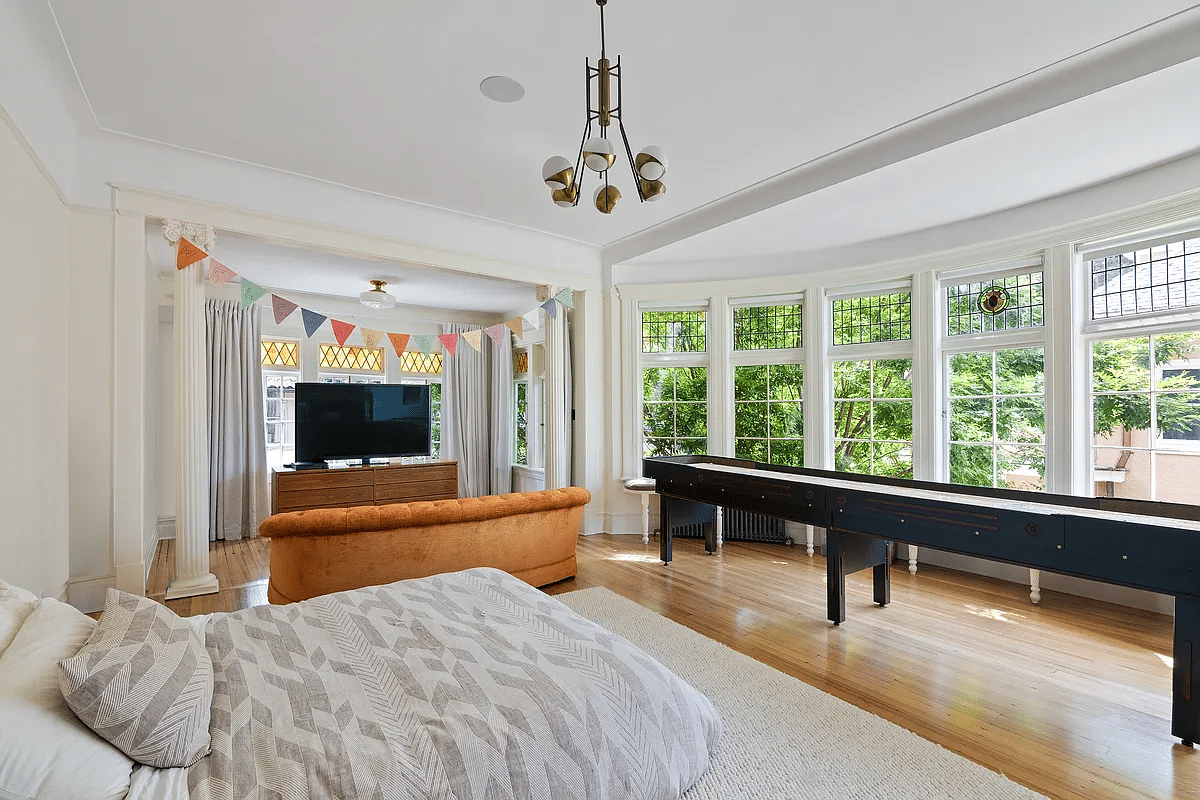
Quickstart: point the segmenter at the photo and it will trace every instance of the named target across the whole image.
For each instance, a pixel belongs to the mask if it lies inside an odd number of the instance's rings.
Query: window
[[[1200,337],[1200,331],[1099,340],[1092,343],[1092,383],[1094,474],[1098,495],[1176,502],[1196,503],[1195,475],[1200,467]]]
[[[262,340],[261,344],[262,352],[262,365],[266,367],[276,366],[297,368],[299,364],[299,342],[284,340]]]
[[[295,414],[295,384],[299,378],[298,372],[270,371],[263,370],[267,463],[268,469],[277,468],[295,460],[294,426]]]
[[[353,346],[345,346],[322,343],[319,347],[319,363],[321,367],[382,373],[384,369],[384,348],[372,348]]]
[[[1041,270],[989,280],[976,281],[947,287],[947,333],[951,336],[985,333],[1042,326],[1044,322],[1043,276]],[[988,299],[1000,299],[998,310],[986,311]],[[998,309],[995,304],[989,309]]]
[[[913,474],[912,459],[912,405],[911,358],[836,362],[834,366],[834,435],[835,469],[870,475],[911,478]]]
[[[789,349],[802,347],[802,306],[798,303],[781,305],[739,307],[733,309],[733,350]]]
[[[1116,254],[1103,254],[1088,261],[1091,280],[1092,318],[1096,320],[1196,306],[1200,305],[1200,236],[1147,246]]]
[[[521,465],[528,465],[528,383],[524,381],[514,382],[514,463]]]
[[[760,462],[800,467],[804,462],[803,443],[802,366],[798,364],[759,364],[734,367],[735,401],[735,456]]]
[[[905,291],[893,293],[833,300],[833,345],[873,343],[911,339],[911,292]]]
[[[1045,457],[1044,354],[1043,347],[962,352],[949,356],[949,461],[951,482],[964,485],[1044,491]]]
[[[646,311],[642,312],[641,332],[643,353],[663,353],[704,352],[706,348],[706,311],[701,309],[685,310]]]
[[[426,354],[415,351],[404,351],[399,360],[399,368],[401,372],[416,374],[426,373],[431,374],[442,374],[443,352],[433,352]]]
[[[707,449],[707,367],[673,367],[667,366],[643,368],[643,426],[644,438],[643,451],[646,456],[662,456],[705,453]]]

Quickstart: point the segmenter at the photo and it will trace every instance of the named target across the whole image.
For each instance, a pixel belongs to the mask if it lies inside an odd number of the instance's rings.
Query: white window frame
[[[644,371],[649,368],[684,367],[702,367],[706,369],[706,429],[711,443],[713,388],[711,365],[711,347],[713,340],[712,314],[709,300],[676,303],[664,302],[639,302],[634,319],[635,340],[637,353],[636,418],[636,433],[639,474],[641,459],[645,457],[644,412]],[[642,322],[644,312],[675,311],[682,310],[700,310],[705,312],[705,351],[649,353],[642,352]]]
[[[730,412],[732,418],[733,440],[730,444],[730,453],[736,453],[736,418],[738,403],[736,396],[736,371],[737,367],[758,366],[794,365],[801,367],[803,375],[806,371],[805,352],[807,341],[804,334],[803,317],[807,312],[804,292],[786,294],[730,299],[728,303],[730,310],[730,329],[727,344],[729,355],[729,384],[734,390]],[[801,347],[795,348],[761,349],[734,349],[733,321],[736,309],[773,306],[777,305],[800,305],[802,318]],[[802,437],[807,438],[807,419],[804,396],[804,389],[802,384],[800,406],[805,425]],[[771,401],[763,399],[769,406]]]

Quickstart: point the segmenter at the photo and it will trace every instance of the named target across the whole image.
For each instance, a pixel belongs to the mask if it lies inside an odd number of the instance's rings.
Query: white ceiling
[[[463,273],[442,272],[391,261],[373,261],[344,255],[284,246],[241,234],[217,231],[212,255],[231,269],[255,283],[285,296],[297,292],[355,299],[360,292],[371,289],[370,279],[387,280],[387,290],[401,305],[496,314],[528,310],[536,305],[536,286]],[[152,257],[161,274],[167,276],[174,274],[174,252],[163,235],[158,221],[147,224],[147,239]]]
[[[744,0],[739,3],[612,0],[607,9],[609,54],[624,57],[627,129],[634,147],[659,144],[670,153],[669,192],[660,203],[638,206],[628,174],[615,171],[626,198],[610,218],[585,205],[567,211],[553,206],[538,176],[548,154],[575,155],[583,122],[583,58],[598,55],[597,10],[592,0],[528,0],[518,3],[289,0],[184,2],[49,0],[83,89],[100,128],[488,218],[606,246],[909,120],[1096,46],[1193,5],[1186,0],[1015,0],[1000,5],[941,0],[903,3],[833,3],[826,0]],[[1195,113],[1182,98],[1195,96],[1196,68],[1185,64],[910,159],[668,247],[650,260],[804,250],[937,225],[1018,205],[1180,155],[1195,146]],[[513,105],[488,102],[478,91],[479,80],[500,73],[523,82],[527,96]],[[338,294],[351,294],[370,269],[342,266]]]

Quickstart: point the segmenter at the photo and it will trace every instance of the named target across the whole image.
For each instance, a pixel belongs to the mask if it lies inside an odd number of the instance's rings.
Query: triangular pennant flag
[[[367,348],[375,348],[378,343],[383,336],[383,332],[375,330],[360,328],[360,333]]]
[[[411,342],[423,355],[428,356],[431,352],[433,345],[434,337],[431,335],[416,335],[411,337]]]
[[[311,338],[316,331],[326,321],[327,317],[316,313],[307,309],[302,308],[301,311],[304,325],[307,337]]]
[[[551,298],[541,305],[541,308],[547,312],[552,319],[556,319],[558,311],[557,307],[558,303],[557,299]]]
[[[207,253],[185,238],[181,237],[177,245],[177,270],[181,270],[207,257]]]
[[[569,308],[574,308],[572,289],[568,288],[563,288],[554,298]]]
[[[522,319],[528,322],[535,329],[540,329],[540,314],[538,313],[538,309],[534,309],[523,315]]]
[[[481,352],[482,334],[481,328],[461,333],[462,338],[466,340],[477,352]]]
[[[410,334],[388,333],[388,337],[395,351],[398,358],[402,358],[404,353],[407,348],[410,337]]]
[[[500,343],[504,328],[503,324],[498,324],[484,329],[487,334],[496,345]]]
[[[298,305],[276,295],[272,294],[272,302],[274,317],[276,324],[280,324],[292,313],[298,308]]]
[[[519,317],[506,321],[504,324],[516,335],[518,339],[523,339],[523,328],[522,319]]]
[[[266,290],[243,277],[241,279],[241,307],[246,308],[252,305],[260,298],[266,294]]]
[[[220,262],[210,257],[210,265],[209,278],[214,285],[220,285],[238,276],[237,273],[230,269]]]
[[[356,326],[352,324],[332,319],[330,321],[334,332],[335,338],[340,346],[344,346],[346,341]]]
[[[453,333],[444,334],[438,335],[438,339],[442,342],[444,348],[447,355],[454,356],[456,351],[459,334]]]

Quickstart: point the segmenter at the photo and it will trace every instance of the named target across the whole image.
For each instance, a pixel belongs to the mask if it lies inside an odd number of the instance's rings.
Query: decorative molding
[[[215,231],[211,226],[172,219],[164,219],[162,223],[164,237],[173,245],[177,245],[181,238],[185,238],[201,249],[210,252],[215,245],[216,237]]]
[[[176,535],[176,519],[174,515],[169,516],[158,516],[156,528],[157,534],[155,542],[163,540],[174,539]]]
[[[34,165],[54,191],[65,208],[69,209],[73,208],[62,188],[9,115],[0,104],[0,121],[6,125]]]

